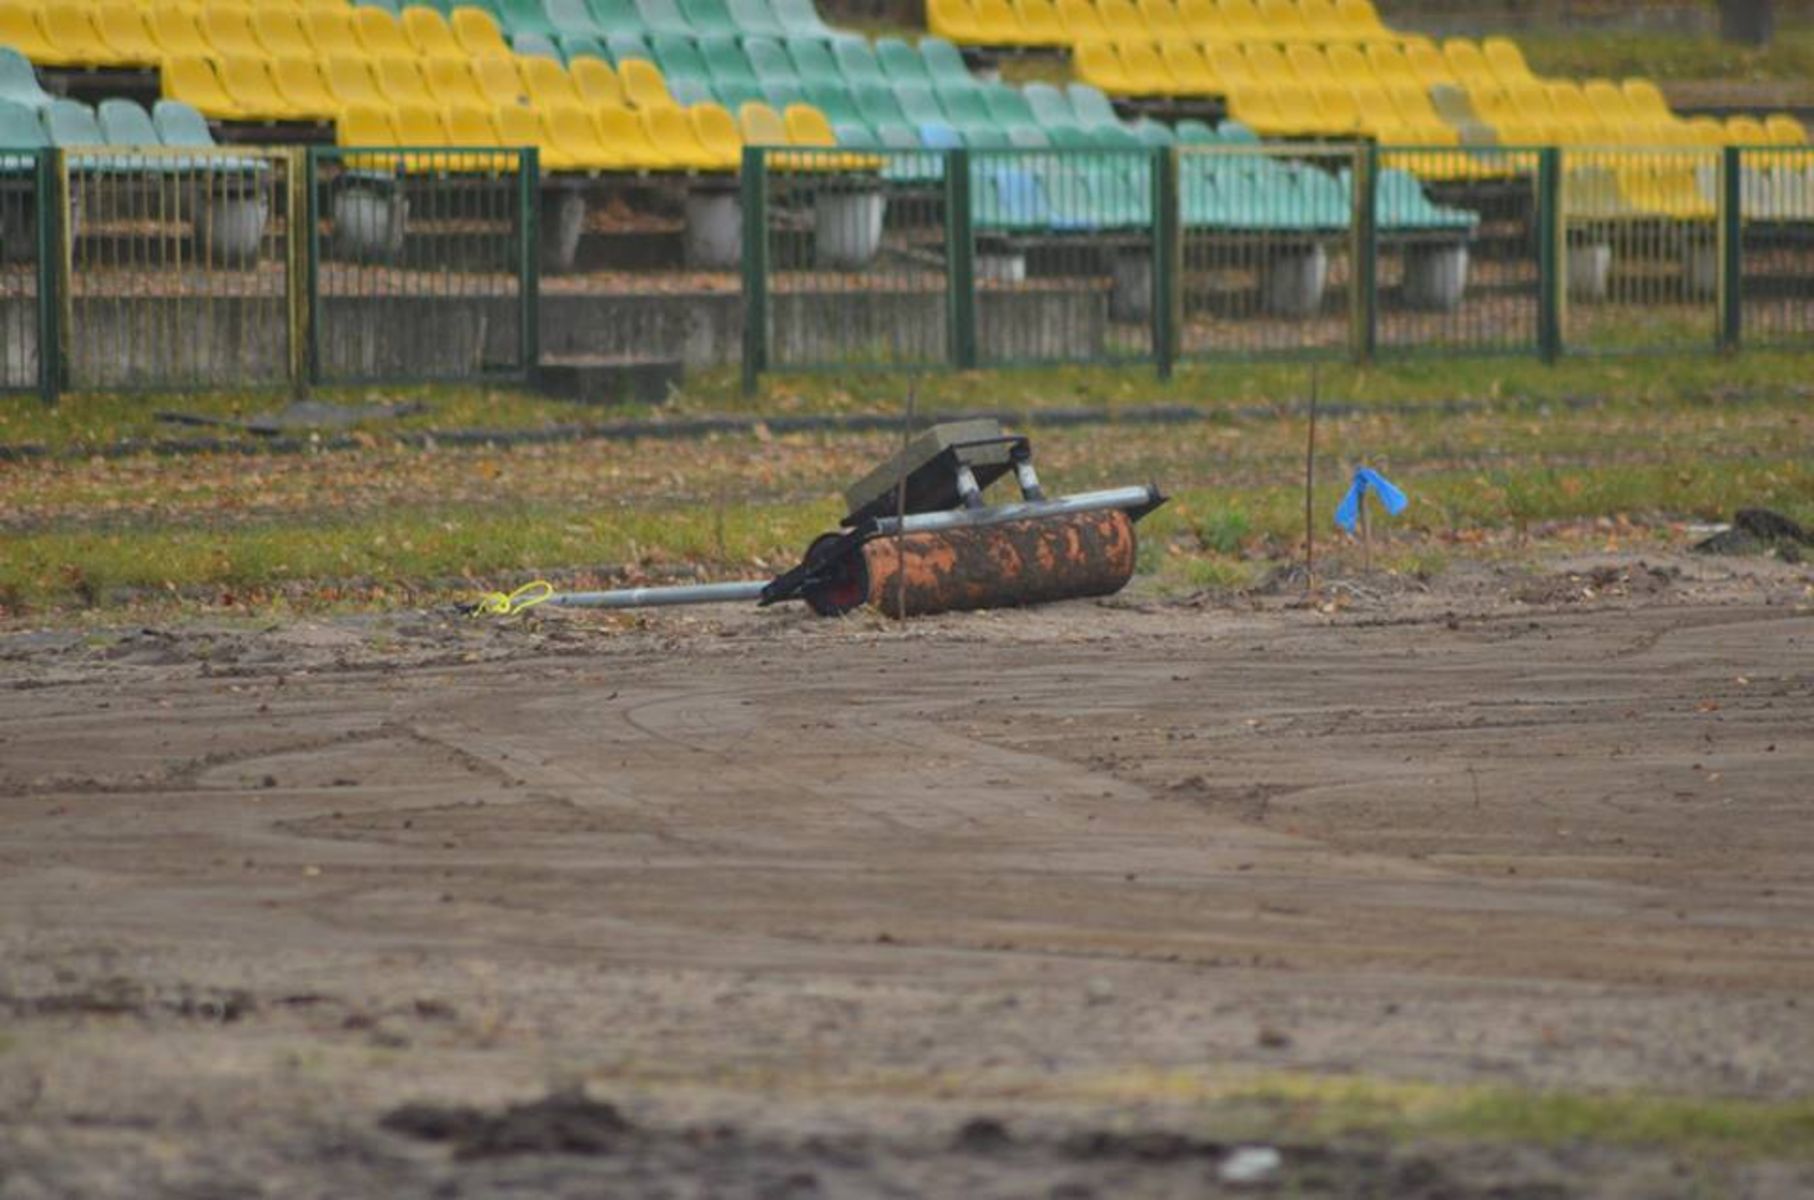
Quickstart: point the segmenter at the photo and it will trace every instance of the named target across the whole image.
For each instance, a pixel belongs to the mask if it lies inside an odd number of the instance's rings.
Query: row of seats
[[[435,6],[449,12],[468,6],[481,8],[495,18],[509,35],[536,34],[546,37],[568,34],[602,37],[612,33],[634,31],[692,36],[709,35],[842,38],[856,36],[835,30],[825,23],[811,0],[459,0],[456,4]]]
[[[99,147],[155,147],[212,148],[217,145],[206,120],[192,108],[175,101],[162,100],[150,112],[128,99],[105,99],[95,108],[63,97],[40,106],[29,106],[0,98],[0,144],[15,150],[49,149],[89,149]]]
[[[1326,81],[1408,83],[1428,88],[1465,79],[1513,83],[1536,78],[1514,43],[1502,38],[1489,38],[1479,45],[1468,39],[1451,39],[1440,48],[1430,39],[1411,38],[1400,42],[1378,42],[1363,46],[1335,44],[1252,42],[1244,44],[1188,41],[1146,42],[1091,41],[1077,45],[1073,62],[1078,76],[1111,92],[1138,95],[1223,95],[1243,84],[1321,83]]]
[[[1139,40],[1368,42],[1399,37],[1383,25],[1370,0],[927,0],[928,28],[954,42],[998,46],[1064,46],[1097,39]]]

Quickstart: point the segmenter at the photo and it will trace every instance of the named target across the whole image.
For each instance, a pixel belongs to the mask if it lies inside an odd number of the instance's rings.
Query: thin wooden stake
[[[1306,599],[1313,599],[1316,593],[1314,559],[1314,481],[1318,392],[1318,367],[1313,363],[1310,374],[1309,407],[1305,475],[1306,587]]]

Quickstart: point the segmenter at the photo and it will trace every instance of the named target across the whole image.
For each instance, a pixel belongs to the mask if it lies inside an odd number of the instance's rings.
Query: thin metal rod
[[[1050,500],[1003,504],[976,510],[955,510],[876,519],[876,533],[890,535],[900,532],[928,532],[967,527],[988,526],[1026,519],[1111,509],[1152,508],[1163,500],[1155,487],[1135,486],[1082,493]]]
[[[613,609],[753,601],[760,598],[769,581],[761,580],[683,586],[631,588],[597,592],[557,593],[544,603],[557,606]]]

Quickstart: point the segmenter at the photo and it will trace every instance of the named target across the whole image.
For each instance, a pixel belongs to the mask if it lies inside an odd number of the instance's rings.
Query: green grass
[[[1804,85],[1814,76],[1814,31],[1799,29],[1779,32],[1768,47],[1757,49],[1730,44],[1716,39],[1667,34],[1618,31],[1541,31],[1516,34],[1516,39],[1533,69],[1541,74],[1574,77],[1606,76],[1610,77],[1643,76],[1658,80],[1780,81]]]

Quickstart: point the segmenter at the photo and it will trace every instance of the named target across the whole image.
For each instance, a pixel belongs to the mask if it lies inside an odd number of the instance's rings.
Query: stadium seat
[[[453,144],[441,113],[434,106],[411,102],[394,106],[391,113],[393,125],[400,144],[415,147],[435,147]],[[434,161],[429,156],[417,156],[410,166],[425,167]]]
[[[21,52],[8,46],[0,45],[0,102],[7,102],[34,110],[48,105],[52,98],[40,85],[32,65]]]
[[[312,57],[315,51],[307,38],[298,15],[294,10],[274,7],[254,9],[251,19],[251,27],[257,41],[267,55],[274,57],[299,56]]]
[[[40,26],[46,38],[53,43],[67,63],[84,66],[111,66],[121,64],[122,60],[98,31],[89,6],[59,1],[39,9]]]
[[[340,114],[336,129],[336,144],[343,146],[396,146],[399,142],[398,135],[386,109],[382,106],[362,103],[349,106]]]
[[[627,99],[634,108],[645,109],[660,107],[673,107],[674,103],[662,74],[652,63],[635,59],[619,63],[619,74]]]
[[[1130,94],[1136,85],[1126,72],[1114,43],[1104,40],[1078,42],[1073,49],[1073,70],[1077,77],[1115,94]]]
[[[928,27],[932,32],[954,41],[968,44],[982,41],[982,33],[968,0],[927,0]]]
[[[1052,0],[1013,0],[1012,6],[1022,44],[1033,46],[1057,46],[1069,44],[1070,38]]]
[[[271,60],[270,69],[273,84],[293,112],[316,118],[331,118],[338,110],[337,102],[325,85],[316,58],[285,56]]]
[[[108,144],[92,109],[80,102],[64,98],[58,98],[39,113],[50,143],[57,148],[73,148],[103,146]]]
[[[1808,144],[1808,133],[1806,127],[1796,118],[1784,112],[1768,116],[1763,123],[1767,137],[1772,144],[1780,146],[1802,146]]]
[[[469,52],[460,44],[446,20],[439,12],[419,5],[414,5],[404,10],[402,18],[402,29],[408,41],[418,55],[424,58],[465,59]]]
[[[691,170],[706,170],[723,169],[717,156],[700,142],[686,110],[670,105],[640,112],[640,119],[652,144],[656,145],[677,166]]]
[[[1276,41],[1285,42],[1311,40],[1314,35],[1305,23],[1301,12],[1293,0],[1256,0],[1254,6],[1269,38]]]
[[[380,9],[368,7],[354,8],[353,28],[355,36],[368,57],[411,55],[416,52],[396,18]]]
[[[726,8],[741,34],[779,39],[787,36],[789,32],[777,18],[767,0],[725,0]]]
[[[538,142],[543,151],[543,165],[550,171],[594,171],[622,165],[622,161],[602,140],[589,112],[581,108],[563,105],[544,106],[535,109],[538,121]]]
[[[1173,0],[1138,0],[1138,10],[1152,37],[1160,43],[1193,41],[1198,35],[1185,25]]]
[[[1285,48],[1286,59],[1297,79],[1303,83],[1314,86],[1336,82],[1336,76],[1320,47],[1308,44],[1294,44]]]
[[[210,60],[199,56],[176,56],[163,60],[160,72],[162,96],[187,103],[210,117],[236,118],[242,115],[238,106],[224,89]]]
[[[584,0],[543,0],[545,15],[554,35],[579,35],[605,37],[611,32],[610,27],[598,21]]]
[[[354,105],[381,109],[388,108],[388,103],[378,87],[366,60],[355,58],[329,59],[323,72],[324,80],[342,112]]]
[[[1491,81],[1496,78],[1496,74],[1477,43],[1466,37],[1454,37],[1445,41],[1442,46],[1442,52],[1454,79],[1465,87],[1476,81]]]
[[[520,57],[536,57],[551,60],[558,64],[564,63],[560,49],[552,37],[533,32],[524,32],[511,35],[509,39],[513,52]]]
[[[778,22],[794,36],[804,34],[831,40],[840,40],[853,36],[834,29],[825,23],[812,0],[771,0],[771,6]]]
[[[114,0],[95,6],[94,22],[97,33],[107,44],[117,63],[130,65],[153,65],[161,59],[162,52],[151,35],[146,12],[137,5],[123,0]]]
[[[1535,78],[1522,53],[1515,44],[1505,37],[1487,37],[1481,44],[1483,57],[1501,83],[1531,80]]]
[[[681,37],[692,37],[695,32],[673,0],[634,0],[634,6],[645,31],[651,35],[665,35]]]
[[[514,57],[487,55],[473,58],[470,65],[472,79],[483,101],[494,109],[503,106],[517,106],[526,102],[526,93]]]
[[[303,29],[318,56],[325,64],[338,59],[363,58],[364,50],[355,33],[349,10],[325,9],[310,9],[303,17]],[[159,28],[160,43],[165,40]]]
[[[755,146],[772,146],[787,145],[788,139],[785,122],[781,114],[764,104],[751,102],[740,107],[738,117],[741,134],[745,144]]]
[[[203,115],[192,106],[178,100],[159,99],[152,108],[152,121],[162,144],[169,147],[206,148],[216,147],[217,143]]]
[[[701,37],[712,36],[736,37],[743,35],[743,31],[729,10],[724,0],[682,0],[681,6],[682,14]],[[725,111],[724,116],[729,119],[734,130],[734,119]],[[717,119],[709,118],[710,125],[718,126]],[[695,119],[696,131],[699,123]]]
[[[1056,0],[1056,10],[1068,36],[1075,45],[1093,41],[1110,41],[1111,36],[1095,4],[1090,0]]]
[[[501,146],[542,149],[542,131],[534,110],[518,105],[499,105],[492,109],[491,116]]]
[[[149,32],[161,51],[163,57],[184,56],[206,57],[213,53],[212,46],[201,32],[194,13],[185,9],[172,7],[152,9],[149,24]],[[0,31],[0,39],[5,37],[4,31]]]
[[[714,166],[724,169],[736,169],[741,165],[743,142],[736,120],[727,109],[716,103],[700,103],[689,108],[688,115],[696,139],[713,161]]]
[[[1388,38],[1392,36],[1381,20],[1371,0],[1336,0],[1335,9],[1338,21],[1349,37],[1356,40],[1373,41]]]
[[[433,107],[436,101],[415,59],[389,56],[376,59],[371,64],[375,81],[381,93],[392,107],[400,107],[406,104]]]
[[[1226,85],[1211,69],[1196,45],[1187,41],[1168,41],[1161,43],[1160,49],[1162,60],[1172,79],[1179,94],[1200,96],[1219,95],[1225,93]]]
[[[1122,43],[1120,47],[1122,66],[1134,95],[1168,95],[1178,93],[1179,87],[1161,56],[1149,41]]]
[[[489,146],[501,144],[501,138],[487,108],[467,103],[456,103],[442,106],[450,144],[460,146]]]
[[[18,51],[32,61],[52,65],[68,65],[60,49],[46,37],[38,21],[39,5],[21,0],[0,0],[0,44]]]
[[[591,107],[592,120],[603,144],[607,146],[626,169],[649,170],[665,169],[675,165],[674,160],[653,142],[639,114],[626,106],[602,102]]]
[[[220,83],[243,119],[281,120],[302,115],[276,85],[269,68],[268,60],[261,57],[224,56],[216,60]]]
[[[586,35],[562,34],[557,37],[557,44],[561,54],[570,67],[576,62],[586,58],[608,65],[613,61],[602,39]]]
[[[1131,0],[1096,0],[1096,12],[1111,39],[1125,43],[1145,42],[1153,35]]]
[[[535,33],[545,36],[551,36],[557,31],[549,20],[540,0],[490,0],[489,6],[495,14],[502,30],[512,35],[523,33]]]
[[[518,61],[518,71],[531,107],[549,107],[554,106],[583,107],[584,101],[569,72],[558,63],[544,58],[523,58]]]
[[[219,56],[257,57],[266,52],[252,28],[249,8],[217,4],[210,4],[200,10],[197,27],[210,46],[212,53]]]
[[[569,70],[574,87],[581,99],[588,105],[603,103],[623,104],[625,98],[621,82],[615,70],[602,61],[594,59],[581,59],[574,62]]]
[[[509,55],[509,48],[503,39],[499,25],[489,13],[469,6],[454,9],[450,22],[456,41],[470,56],[497,55]]]
[[[96,110],[96,116],[106,144],[125,146],[160,146],[162,140],[149,114],[135,101],[121,98],[109,98],[101,101]]]
[[[810,105],[800,104],[789,107],[784,114],[784,123],[790,144],[813,147],[831,147],[837,144],[835,134],[820,111]]]

